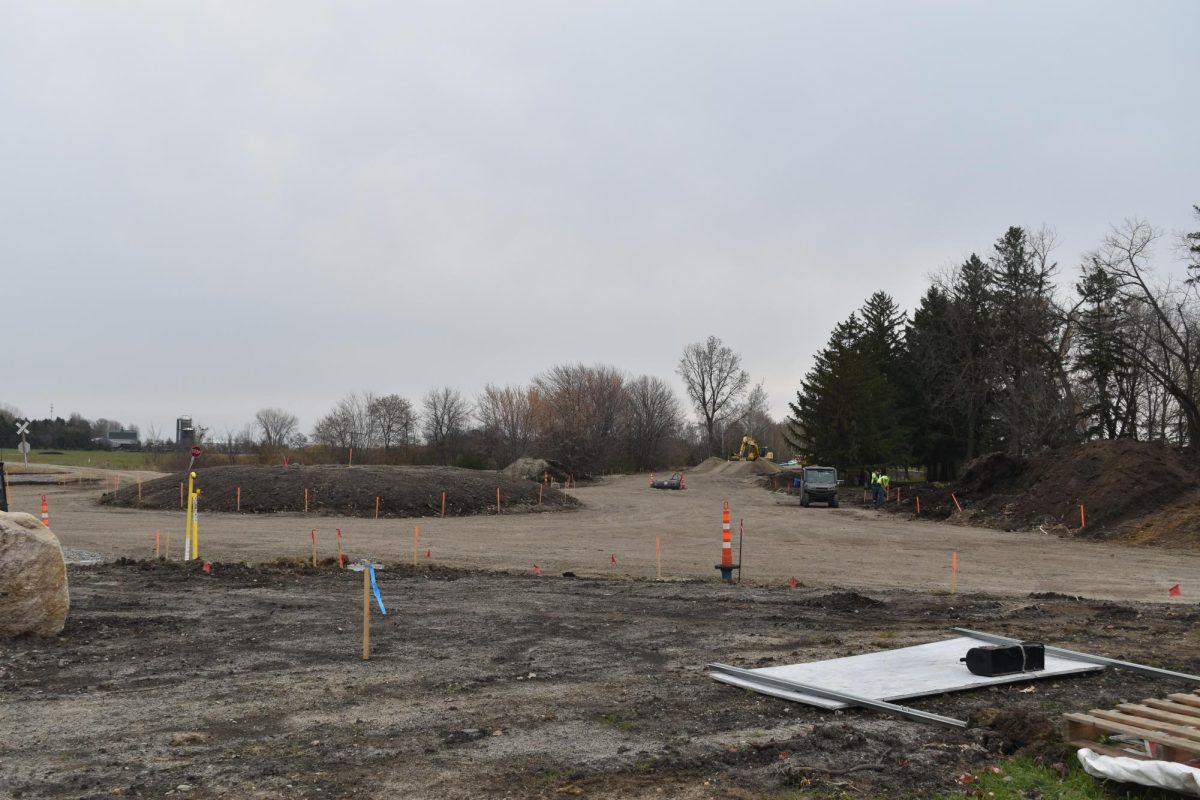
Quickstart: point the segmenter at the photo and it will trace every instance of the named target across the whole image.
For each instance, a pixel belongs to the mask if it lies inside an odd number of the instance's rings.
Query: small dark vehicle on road
[[[837,471],[835,467],[809,466],[803,468],[800,479],[800,505],[808,508],[811,502],[818,502],[827,503],[829,508],[837,508],[839,504]]]
[[[652,482],[651,487],[657,489],[668,489],[677,490],[685,488],[683,484],[683,478],[682,473],[676,472],[669,478]]]

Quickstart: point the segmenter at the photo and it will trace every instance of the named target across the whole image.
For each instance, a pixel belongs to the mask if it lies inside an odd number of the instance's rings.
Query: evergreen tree
[[[926,386],[929,391],[942,391],[951,395],[951,400],[941,405],[957,405],[962,414],[963,457],[969,461],[993,446],[989,430],[995,396],[995,354],[993,348],[995,326],[992,299],[992,274],[987,264],[973,253],[959,269],[951,291],[950,328],[954,346],[950,348],[951,374],[947,384]]]
[[[1129,436],[1136,431],[1139,372],[1127,357],[1128,345],[1124,321],[1125,315],[1119,295],[1120,285],[1116,277],[1097,261],[1083,267],[1081,280],[1075,286],[1083,304],[1078,319],[1079,332],[1074,367],[1087,390],[1079,414],[1085,424],[1085,436],[1115,438]]]
[[[1049,445],[1062,444],[1070,429],[1069,410],[1065,408],[1057,377],[1062,368],[1053,342],[1059,325],[1059,312],[1052,298],[1054,266],[1038,263],[1030,249],[1025,230],[1011,226],[995,245],[991,261],[992,289],[991,296],[995,322],[994,351],[997,357],[996,414],[1005,448],[1012,453],[1025,453]]]
[[[843,471],[864,465],[900,463],[906,444],[894,405],[894,393],[881,368],[866,329],[856,313],[835,327],[828,344],[816,357],[816,362],[803,381],[795,402],[789,404],[793,416],[788,421],[787,438],[790,444],[809,459],[834,465]]]
[[[915,461],[924,465],[929,480],[948,480],[956,476],[958,463],[963,456],[966,416],[956,394],[949,390],[957,381],[957,360],[960,341],[953,328],[953,304],[948,294],[935,284],[928,289],[906,330],[904,360],[912,412],[910,427],[909,447]]]

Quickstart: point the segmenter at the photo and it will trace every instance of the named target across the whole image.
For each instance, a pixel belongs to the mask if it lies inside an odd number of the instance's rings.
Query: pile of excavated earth
[[[780,471],[779,467],[772,462],[761,458],[754,461],[729,461],[714,456],[706,459],[686,472],[694,474],[704,474],[730,476],[758,476],[774,474]]]
[[[432,466],[348,466],[336,465],[308,466],[260,466],[236,465],[196,468],[195,486],[201,491],[201,505],[205,511],[253,513],[303,512],[306,504],[309,513],[374,517],[377,497],[380,517],[435,516],[441,514],[444,491],[446,516],[464,516],[495,512],[498,487],[503,511],[556,511],[579,507],[579,501],[561,491],[501,472]],[[180,484],[187,476],[179,473],[146,482],[139,488],[135,483],[102,495],[101,504],[160,510],[180,509]]]
[[[1041,530],[1106,539],[1123,539],[1144,544],[1161,544],[1193,548],[1200,547],[1200,481],[1189,457],[1175,449],[1158,444],[1128,440],[1099,440],[1024,457],[998,453],[984,455],[967,464],[958,482],[948,486],[925,484],[902,487],[902,503],[888,503],[887,510],[913,514],[916,495],[921,496],[921,518],[947,519],[1009,530]],[[964,509],[959,513],[954,503],[955,496]]]

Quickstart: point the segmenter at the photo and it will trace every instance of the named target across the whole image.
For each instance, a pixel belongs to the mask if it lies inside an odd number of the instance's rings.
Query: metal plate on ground
[[[892,701],[1029,680],[1099,671],[1104,668],[1045,654],[1045,670],[990,677],[973,675],[959,659],[964,658],[968,649],[986,644],[974,638],[960,637],[955,639],[823,661],[755,669],[751,672],[866,698]],[[847,704],[759,684],[741,677],[709,672],[710,676],[719,681],[769,695],[832,710],[846,708]]]

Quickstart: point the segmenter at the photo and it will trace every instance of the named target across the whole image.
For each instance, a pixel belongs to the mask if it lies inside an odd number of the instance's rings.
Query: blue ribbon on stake
[[[382,601],[380,592],[376,580],[374,567],[369,565],[368,567],[371,587],[380,610],[383,615],[387,614],[386,610]]]

